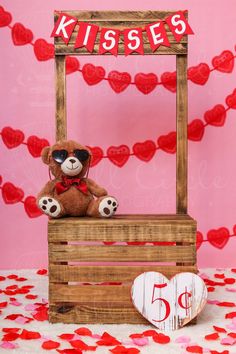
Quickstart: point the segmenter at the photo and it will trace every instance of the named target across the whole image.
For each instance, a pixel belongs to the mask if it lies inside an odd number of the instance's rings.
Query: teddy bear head
[[[59,141],[52,146],[48,146],[43,149],[41,154],[43,162],[48,165],[51,172],[57,179],[63,176],[76,177],[80,178],[85,176],[88,170],[91,157],[91,154],[88,148],[76,142],[71,140],[67,141],[66,140]]]

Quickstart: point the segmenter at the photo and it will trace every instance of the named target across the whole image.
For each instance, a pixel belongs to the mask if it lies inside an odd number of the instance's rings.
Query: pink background
[[[133,85],[117,96],[105,81],[91,88],[85,83],[80,73],[75,73],[67,76],[68,90],[68,114],[69,126],[68,137],[92,146],[101,146],[105,152],[110,145],[126,144],[131,148],[135,142],[150,139],[156,141],[157,137],[175,129],[175,95],[160,86],[149,95],[143,95]],[[236,8],[235,0],[180,1],[172,0],[159,1],[153,0],[138,3],[133,0],[107,1],[46,1],[48,2],[23,0],[9,2],[2,0],[1,5],[13,15],[13,23],[20,22],[33,31],[35,39],[43,38],[52,43],[50,36],[53,26],[53,9],[94,10],[144,10],[189,9],[189,21],[196,35],[189,37],[189,67],[206,61],[211,67],[211,59],[227,48],[234,52],[235,38]],[[36,135],[54,142],[54,61],[37,62],[31,45],[17,47],[13,45],[10,28],[0,28],[1,58],[0,72],[1,120],[1,128],[8,126],[24,131],[26,137]],[[235,162],[235,110],[228,110],[225,127],[207,127],[202,142],[189,142],[189,213],[198,221],[198,228],[205,236],[208,230],[224,226],[229,228],[231,233],[235,222],[236,186],[235,175],[236,171]],[[120,204],[119,213],[160,213],[175,212],[175,156],[158,150],[154,158],[148,164],[132,156],[123,168],[118,168],[105,159],[91,170],[91,176],[119,199]],[[0,209],[1,220],[0,255],[0,268],[26,268],[47,266],[47,218],[43,216],[35,219],[28,218],[21,203],[14,205],[6,205],[1,198]],[[9,181],[22,188],[26,195],[35,195],[48,179],[48,172],[41,160],[32,158],[24,144],[13,150],[8,150],[0,138],[1,164],[1,173],[4,182]],[[226,74],[214,71],[205,86],[199,86],[189,82],[189,121],[203,117],[204,112],[219,103],[225,104],[225,97],[235,89],[235,68],[232,74]],[[87,57],[79,58],[81,66],[87,62],[103,65],[107,74],[110,70],[129,71],[133,77],[138,72],[154,72],[160,76],[163,71],[175,71],[175,57],[169,58],[163,56],[102,57]],[[233,266],[235,259],[236,238],[231,238],[222,251],[205,242],[198,251],[198,266]]]

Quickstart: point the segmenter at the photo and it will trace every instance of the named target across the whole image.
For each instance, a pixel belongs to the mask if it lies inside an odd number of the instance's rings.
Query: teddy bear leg
[[[60,203],[54,198],[50,196],[42,196],[38,201],[38,205],[41,210],[47,215],[53,218],[61,217],[63,214],[63,209]]]
[[[104,196],[106,197],[101,197],[93,200],[91,201],[87,210],[87,214],[88,216],[97,217],[103,217],[108,218],[112,216],[116,212],[118,205],[118,204],[117,200],[113,197],[109,196]]]

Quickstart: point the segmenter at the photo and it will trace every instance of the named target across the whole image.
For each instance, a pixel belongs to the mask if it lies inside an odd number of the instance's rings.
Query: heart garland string
[[[89,63],[83,65],[82,69],[80,69],[80,64],[77,58],[66,56],[66,74],[77,72],[81,73],[85,82],[89,85],[95,85],[99,83],[103,80],[107,80],[110,86],[115,93],[121,93],[130,85],[135,85],[138,90],[144,94],[150,94],[158,85],[162,85],[166,89],[173,93],[176,93],[176,72],[165,72],[160,77],[160,81],[155,73],[137,73],[134,78],[134,80],[131,79],[131,75],[126,72],[120,72],[113,70],[106,75],[105,69],[101,66],[95,66]],[[54,58],[54,45],[41,38],[38,39],[33,42],[34,35],[32,31],[20,23],[16,23],[11,27],[12,15],[0,6],[0,27],[7,27],[11,29],[12,39],[14,46],[20,46],[29,44],[33,46],[35,56],[38,61],[46,61]],[[188,80],[198,85],[205,85],[210,77],[210,73],[216,70],[225,73],[232,73],[234,66],[234,61],[236,57],[230,50],[223,50],[220,54],[214,57],[211,62],[213,67],[211,69],[207,63],[201,63],[195,66],[188,68]]]
[[[15,204],[20,203],[24,204],[24,208],[27,215],[31,218],[35,218],[44,215],[41,211],[36,204],[36,198],[33,196],[28,196],[24,198],[25,193],[22,189],[16,186],[12,183],[8,181],[3,183],[2,177],[0,174],[0,189],[2,193],[2,197],[5,204],[11,205]],[[196,245],[198,250],[204,242],[209,242],[213,246],[218,249],[223,249],[226,245],[231,237],[236,237],[236,223],[233,227],[233,232],[231,235],[229,229],[225,227],[221,227],[217,229],[212,229],[207,232],[207,237],[208,238],[204,239],[203,234],[199,231],[197,231]],[[147,243],[143,242],[135,242],[135,244],[141,244],[143,245]],[[161,244],[154,241],[153,245],[157,246]],[[106,243],[107,245],[110,243]]]
[[[143,142],[136,142],[131,149],[126,144],[122,144],[119,146],[109,146],[105,155],[103,149],[97,146],[93,147],[89,147],[92,153],[91,167],[96,166],[103,158],[107,158],[116,166],[121,167],[125,165],[129,159],[130,156],[134,156],[140,160],[148,163],[154,156],[157,150],[161,150],[167,153],[172,154],[176,153],[176,132],[170,132],[157,138],[157,142],[151,140],[147,140]],[[188,140],[196,142],[200,142],[204,136],[205,128],[208,126],[222,127],[225,123],[227,116],[227,112],[231,109],[236,109],[236,87],[225,99],[227,108],[222,104],[217,104],[211,109],[210,109],[203,114],[204,120],[199,119],[195,119],[188,124]],[[36,135],[30,136],[25,142],[25,136],[22,131],[11,127],[4,127],[0,133],[3,142],[8,149],[12,149],[18,147],[22,144],[26,145],[30,154],[35,158],[40,157],[42,149],[46,146],[50,145],[47,139],[37,137]]]

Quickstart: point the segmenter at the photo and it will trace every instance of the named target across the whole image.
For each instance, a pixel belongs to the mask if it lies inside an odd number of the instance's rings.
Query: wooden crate
[[[73,218],[54,219],[49,221],[48,230],[49,252],[49,322],[83,323],[148,323],[135,309],[132,304],[130,292],[131,284],[135,277],[146,271],[159,271],[169,277],[179,272],[186,271],[196,272],[196,250],[195,246],[196,222],[187,215],[122,215],[109,219]],[[174,242],[174,245],[163,244],[158,246],[148,245],[114,245],[94,244],[95,241],[112,242]],[[118,285],[83,285],[84,282],[99,283],[107,282],[122,283]],[[102,262],[102,265],[90,265],[91,262]],[[131,265],[126,262],[139,262],[139,265]],[[172,263],[169,265],[160,265],[164,262]],[[78,242],[86,242],[86,245],[79,245]],[[84,264],[70,264],[80,261]]]

